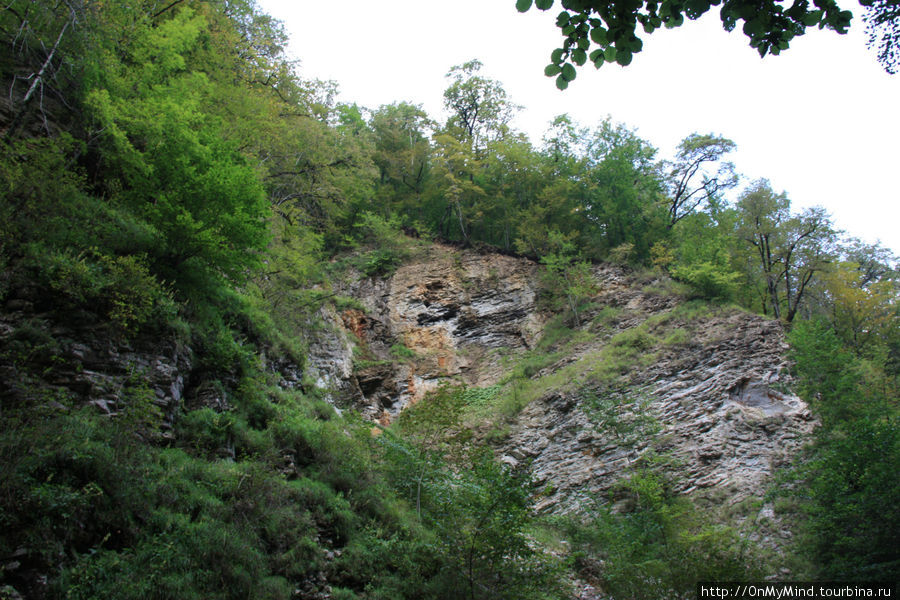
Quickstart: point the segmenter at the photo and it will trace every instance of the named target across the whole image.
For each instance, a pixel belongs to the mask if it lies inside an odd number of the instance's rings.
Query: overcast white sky
[[[538,144],[550,119],[567,112],[580,124],[592,126],[607,116],[632,127],[659,149],[661,157],[671,157],[678,142],[692,132],[722,134],[738,143],[732,160],[748,180],[766,177],[777,191],[786,190],[795,207],[825,205],[839,227],[870,242],[879,239],[900,255],[900,150],[900,75],[887,76],[866,46],[863,23],[857,14],[849,35],[815,30],[795,40],[788,52],[761,60],[741,33],[723,31],[715,8],[700,21],[643,36],[644,49],[627,68],[608,64],[598,71],[589,66],[580,69],[576,80],[562,93],[541,72],[561,39],[553,22],[560,3],[546,13],[534,9],[522,15],[515,10],[515,0],[381,0],[258,0],[265,11],[284,22],[291,37],[290,54],[300,60],[302,76],[337,81],[343,100],[372,108],[399,100],[421,104],[431,116],[443,120],[442,99],[448,68],[477,57],[485,64],[484,74],[500,81],[515,102],[524,107],[514,124]]]

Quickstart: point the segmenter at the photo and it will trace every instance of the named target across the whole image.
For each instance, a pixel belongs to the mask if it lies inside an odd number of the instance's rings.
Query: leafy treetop
[[[510,101],[505,90],[498,81],[481,76],[479,72],[484,65],[476,59],[451,68],[446,76],[452,81],[444,93],[444,106],[451,113],[447,125],[447,132],[457,138],[466,140],[469,146],[480,151],[487,142],[501,138],[509,131],[509,124],[515,113],[520,107]]]

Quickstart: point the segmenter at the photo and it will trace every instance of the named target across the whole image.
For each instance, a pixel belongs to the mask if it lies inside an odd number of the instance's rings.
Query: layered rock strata
[[[567,345],[563,358],[532,376],[536,380],[566,368],[569,377],[523,408],[498,449],[498,458],[512,465],[528,464],[542,492],[539,510],[571,511],[587,500],[617,501],[616,484],[649,449],[667,456],[677,470],[676,489],[734,503],[761,494],[774,471],[793,457],[814,425],[806,404],[788,391],[784,335],[779,323],[735,309],[719,307],[694,316],[678,310],[686,302],[661,278],[642,279],[624,268],[607,265],[594,267],[598,291],[584,320],[582,342]],[[427,256],[400,268],[389,278],[363,278],[337,286],[340,293],[358,300],[360,308],[322,314],[329,325],[321,343],[312,343],[308,376],[347,399],[370,418],[386,423],[444,381],[484,387],[500,382],[521,355],[534,347],[551,315],[538,309],[538,267],[531,261],[434,245]],[[594,379],[592,361],[620,336],[654,322],[666,324],[662,334],[679,329],[682,336],[650,346],[612,383]],[[652,421],[655,426],[628,436],[598,419],[596,407],[584,401],[588,395],[608,407],[606,418],[627,423],[642,419]],[[601,325],[590,320],[604,309],[616,316]],[[397,348],[411,350],[411,357],[398,361]]]
[[[503,353],[518,353],[532,346],[540,335],[547,316],[536,309],[537,267],[530,261],[499,255],[485,255],[434,244],[424,258],[399,268],[390,278],[363,278],[336,286],[341,293],[357,300],[364,309],[323,310],[327,333],[310,344],[308,376],[338,397],[348,395],[364,414],[387,422],[443,382],[455,382],[477,387],[495,384],[505,373]]]

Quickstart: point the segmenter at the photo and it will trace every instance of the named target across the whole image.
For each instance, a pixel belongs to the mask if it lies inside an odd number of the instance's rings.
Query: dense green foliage
[[[483,456],[462,482],[434,456],[429,476],[444,479],[442,495],[413,510],[405,496],[407,481],[394,475],[407,464],[387,451],[362,423],[340,418],[311,392],[286,390],[260,356],[303,364],[302,333],[328,294],[310,289],[326,277],[323,256],[362,243],[360,270],[372,275],[395,269],[407,251],[396,220],[378,215],[374,187],[397,183],[389,198],[400,203],[407,186],[417,195],[429,144],[407,133],[388,143],[399,118],[420,126],[414,108],[365,123],[356,107],[336,106],[329,84],[301,81],[282,55],[283,32],[249,2],[120,3],[78,6],[13,1],[0,14],[4,44],[17,49],[2,65],[4,81],[12,84],[13,110],[2,143],[2,302],[11,300],[42,316],[21,324],[1,350],[11,387],[4,386],[0,448],[4,474],[0,489],[0,556],[17,558],[3,582],[34,598],[296,598],[328,593],[340,598],[456,598],[456,590],[490,588],[496,597],[521,597],[544,563],[511,560],[533,555],[517,528],[530,503],[527,485]],[[54,324],[91,330],[120,344],[143,344],[156,337],[193,351],[192,389],[216,394],[225,404],[195,407],[177,418],[173,439],[157,435],[164,419],[139,371],[117,394],[118,415],[112,419],[80,406],[79,394],[48,382],[77,364],[61,350],[71,342],[53,331]],[[466,554],[448,538],[449,532],[469,536]],[[413,168],[395,154],[411,144]],[[371,127],[382,131],[379,161]],[[489,521],[472,523],[471,514],[485,515]]]
[[[745,581],[759,579],[765,570],[764,561],[754,553],[752,545],[735,530],[715,523],[709,514],[705,515],[689,501],[672,493],[672,465],[666,457],[647,454],[623,483],[617,493],[621,510],[612,510],[609,504],[599,506],[592,521],[585,524],[562,523],[564,530],[573,543],[576,565],[584,572],[601,576],[605,586],[615,597],[645,599],[689,597],[695,592],[697,581]]]
[[[566,590],[559,578],[562,571],[559,559],[540,549],[535,549],[528,538],[536,520],[530,509],[533,500],[527,473],[521,469],[516,471],[497,463],[487,448],[470,446],[471,431],[461,425],[461,415],[467,404],[479,402],[478,390],[442,387],[427,399],[404,413],[398,428],[399,438],[389,431],[377,438],[392,469],[392,481],[414,505],[423,522],[434,531],[438,548],[464,577],[466,586],[456,592],[458,598],[555,598]],[[452,579],[445,584],[452,587]]]
[[[732,532],[704,522],[653,465],[637,468],[621,492],[631,503],[623,514],[600,507],[589,524],[545,523],[531,514],[535,495],[525,471],[499,465],[473,443],[464,416],[495,408],[508,417],[556,382],[578,383],[574,370],[588,363],[597,381],[612,382],[659,347],[684,343],[687,330],[651,331],[652,323],[611,337],[608,345],[549,378],[533,376],[559,359],[591,318],[598,325],[613,313],[592,311],[592,262],[607,260],[668,273],[701,299],[733,301],[797,325],[794,340],[799,388],[814,404],[824,425],[797,486],[807,492],[808,553],[822,577],[897,577],[889,536],[896,528],[897,485],[896,379],[900,356],[895,258],[881,247],[841,239],[821,210],[793,213],[786,195],[756,181],[732,204],[722,194],[737,184],[726,155],[735,145],[719,135],[688,135],[670,162],[631,129],[608,119],[589,129],[558,116],[538,148],[509,125],[516,109],[499,82],[483,77],[477,60],[450,69],[444,99],[448,117],[443,125],[404,101],[370,110],[336,103],[334,83],[303,80],[283,53],[284,31],[249,0],[54,3],[13,0],[0,10],[0,73],[7,94],[0,115],[0,302],[4,316],[0,366],[0,583],[37,598],[312,598],[329,590],[333,598],[554,598],[566,596],[566,574],[597,577],[622,597],[685,592],[700,574],[711,579],[754,576],[739,567],[745,548]],[[378,436],[349,413],[340,417],[310,382],[287,380],[286,371],[302,369],[308,333],[322,305],[343,306],[328,281],[348,268],[369,277],[387,275],[409,258],[417,236],[529,255],[542,264],[542,308],[558,314],[538,346],[522,357],[503,388],[441,389]],[[84,406],[90,391],[61,380],[91,367],[70,349],[86,339],[120,349],[149,348],[191,358],[184,405],[170,430],[141,369],[131,364],[114,394],[115,417]],[[611,426],[606,399],[594,399],[599,422],[627,440],[652,430],[652,418]],[[547,530],[563,531],[577,547],[571,565],[536,542]],[[413,352],[397,343],[392,360],[411,361]],[[697,574],[689,581],[680,565],[690,558]]]
[[[341,560],[326,564],[322,548],[372,543],[366,532],[370,520],[388,528],[384,536],[410,537],[402,531],[403,507],[384,504],[389,494],[379,493],[361,453],[362,446],[339,434],[343,427],[319,419],[308,400],[283,396],[278,407],[265,401],[274,423],[265,429],[250,427],[246,415],[196,411],[180,425],[184,447],[162,449],[141,443],[128,431],[135,423],[126,419],[111,427],[108,420],[81,410],[62,416],[34,410],[5,411],[5,423],[18,425],[4,430],[0,447],[5,463],[2,552],[8,556],[24,549],[26,578],[31,570],[52,575],[49,588],[32,587],[14,579],[10,582],[35,597],[110,598],[290,598],[294,588],[324,569],[346,569]],[[304,462],[303,470],[286,479],[279,469],[286,451]],[[235,462],[205,458],[229,439],[240,459]]]
[[[896,543],[896,533],[900,527],[900,488],[897,484],[897,474],[900,469],[900,433],[896,371],[886,370],[883,359],[857,356],[844,348],[835,331],[826,324],[818,320],[799,323],[792,332],[791,340],[801,392],[812,400],[823,422],[806,460],[794,474],[802,484],[800,507],[804,514],[805,545],[814,558],[814,575],[832,580],[896,580],[900,572],[900,555]]]

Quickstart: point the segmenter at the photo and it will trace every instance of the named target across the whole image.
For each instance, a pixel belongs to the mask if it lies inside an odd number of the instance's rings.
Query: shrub
[[[667,335],[662,341],[663,344],[667,346],[676,346],[688,344],[691,340],[691,335],[685,328],[676,328]]]
[[[629,242],[625,242],[609,250],[608,260],[613,263],[623,265],[629,265],[635,257],[635,245]]]
[[[234,414],[229,412],[217,412],[210,408],[204,407],[197,410],[189,411],[178,420],[177,427],[178,436],[187,442],[196,451],[208,456],[215,456],[218,451],[232,445],[234,438],[236,426],[236,418]]]
[[[392,355],[397,359],[403,361],[417,358],[417,354],[412,350],[403,344],[398,343],[392,345],[390,349]]]
[[[644,599],[687,597],[693,595],[697,581],[741,581],[761,579],[762,564],[747,541],[742,539],[736,530],[710,523],[709,515],[701,513],[688,499],[673,495],[671,482],[661,475],[660,465],[654,468],[652,459],[650,465],[639,466],[621,485],[617,494],[629,501],[625,512],[615,512],[607,505],[599,505],[592,519],[587,522],[563,520],[563,527],[572,541],[576,568],[602,580],[605,589],[614,597]],[[595,562],[601,556],[602,563]]]
[[[175,314],[175,304],[172,297],[149,271],[145,257],[135,256],[120,256],[116,257],[100,256],[100,262],[107,276],[101,291],[111,306],[108,313],[110,319],[123,331],[133,335],[140,329],[151,322],[168,322]]]
[[[89,308],[105,314],[119,331],[129,336],[133,336],[143,329],[152,325],[168,323],[176,315],[176,305],[170,292],[150,273],[146,257],[137,255],[117,256],[102,254],[96,249],[75,253],[69,249],[57,250],[40,243],[27,245],[27,253],[22,265],[31,271],[35,280],[55,294],[65,307]]]
[[[373,245],[375,249],[364,255],[360,268],[367,276],[386,275],[392,274],[409,255],[409,242],[402,233],[400,229],[400,221],[395,217],[388,219],[367,211],[362,213],[355,225],[356,233],[365,243]]]
[[[705,261],[699,263],[687,265],[679,265],[672,269],[673,277],[688,284],[693,291],[696,297],[708,299],[731,300],[735,294],[739,277],[738,273],[730,271],[724,267]]]
[[[651,334],[641,327],[630,328],[617,334],[610,339],[610,345],[614,347],[629,350],[645,351],[656,346],[659,341]]]

